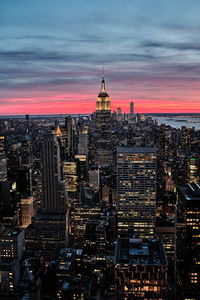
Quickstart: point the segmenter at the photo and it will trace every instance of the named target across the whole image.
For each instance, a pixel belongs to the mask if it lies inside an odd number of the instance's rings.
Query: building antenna
[[[103,80],[105,75],[104,65],[102,65],[102,74]]]

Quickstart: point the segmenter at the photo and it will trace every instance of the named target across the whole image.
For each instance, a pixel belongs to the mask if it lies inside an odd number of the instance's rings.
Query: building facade
[[[155,148],[133,147],[118,147],[117,150],[117,223],[118,235],[119,237],[128,236],[131,234],[135,234],[142,238],[149,238],[154,236],[154,232],[156,208],[156,169],[157,157]]]
[[[177,217],[177,268],[179,281],[181,284],[181,289],[184,295],[185,299],[192,299],[196,300],[200,298],[200,221],[200,188],[199,184],[195,183],[190,183],[185,187],[179,187],[178,190]]]
[[[49,134],[44,138],[42,152],[42,184],[43,194],[42,192],[43,198],[43,208],[50,211],[61,210],[64,208],[64,203],[62,203],[62,197],[59,197],[59,182],[61,181],[60,158],[60,150],[58,142],[55,134]]]
[[[157,239],[134,239],[122,238],[117,241],[115,255],[115,299],[157,299],[162,300],[166,299],[167,289],[167,273],[168,265],[163,246],[161,240]]]
[[[7,179],[7,160],[5,152],[5,138],[4,136],[0,136],[0,182],[8,180]]]
[[[112,164],[112,151],[111,130],[111,112],[109,95],[107,94],[105,86],[105,82],[104,77],[102,80],[100,94],[99,92],[98,98],[96,102],[96,162],[98,166],[100,166],[108,164]]]

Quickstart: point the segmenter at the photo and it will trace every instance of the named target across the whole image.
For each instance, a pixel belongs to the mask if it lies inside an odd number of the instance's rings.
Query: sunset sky
[[[95,110],[95,103],[100,87],[102,64],[105,68],[106,86],[111,100],[112,110],[121,107],[124,112],[128,111],[130,100],[134,98],[136,112],[200,112],[200,0],[108,0],[104,1],[90,0],[0,0],[0,115],[17,114],[89,113]]]

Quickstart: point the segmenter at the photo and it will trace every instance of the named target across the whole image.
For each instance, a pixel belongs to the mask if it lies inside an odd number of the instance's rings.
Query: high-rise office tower
[[[130,114],[134,114],[134,102],[130,102]]]
[[[65,248],[66,246],[67,237],[66,214],[64,211],[53,211],[41,210],[36,213],[32,219],[32,223],[27,227],[25,232],[26,236],[25,241],[26,239],[26,253],[29,255],[34,255],[36,251],[41,251],[46,258],[51,260],[52,258],[56,258],[61,248]]]
[[[61,248],[66,247],[66,219],[65,204],[66,200],[64,195],[63,182],[61,181],[60,168],[60,152],[58,140],[56,135],[52,133],[44,137],[42,153],[42,178],[43,200],[43,210],[39,210],[32,219],[32,223],[26,228],[26,250],[28,254],[33,255],[36,251],[41,250],[46,258],[52,259],[57,256]]]
[[[7,161],[5,151],[5,140],[4,136],[0,136],[0,182],[2,181],[6,181],[7,179]]]
[[[63,174],[64,186],[67,192],[76,192],[78,188],[78,184],[77,167],[77,162],[76,162],[72,160],[70,161],[64,161],[63,164]]]
[[[195,155],[193,155],[189,157],[188,164],[188,182],[190,183],[195,182],[193,183],[198,183],[199,181],[199,161],[197,156]]]
[[[83,154],[76,154],[75,156],[75,160],[77,163],[77,173],[79,182],[83,180],[84,181],[87,177],[88,163],[87,159],[87,155]]]
[[[27,135],[25,135],[22,142],[21,149],[21,165],[22,167],[31,168],[32,166],[32,144],[29,136]]]
[[[69,116],[65,118],[65,126],[66,138],[65,155],[65,159],[70,158],[74,158],[76,142],[75,141],[75,130],[74,121],[71,116]]]
[[[32,218],[34,213],[33,206],[33,197],[29,197],[21,199],[20,207],[21,205],[20,213],[21,225],[23,228],[27,228],[31,223],[31,218]]]
[[[69,206],[69,233],[74,243],[74,245],[81,247],[83,246],[84,238],[84,234],[86,226],[87,221],[92,220],[99,219],[100,217],[101,208],[100,207],[94,193],[91,188],[87,187],[82,187],[80,190],[79,196],[77,200],[78,201],[72,201]]]
[[[106,91],[104,77],[103,77],[101,85],[101,89],[96,102],[96,132],[97,136],[96,145],[96,163],[100,166],[108,164],[112,164],[112,153],[111,132],[111,113],[109,96]]]
[[[88,132],[87,128],[84,128],[80,134],[79,133],[78,149],[78,154],[83,154],[88,155]]]
[[[4,225],[6,227],[14,227],[18,226],[19,220],[19,196],[16,189],[16,182],[10,181],[2,181],[4,182],[0,182],[0,220]]]
[[[192,299],[196,300],[200,298],[200,221],[200,188],[199,184],[195,183],[189,183],[187,186],[178,188],[177,223],[177,268],[179,281],[181,284],[181,288],[184,295],[184,299]]]
[[[32,170],[33,169],[24,167],[22,168],[18,168],[16,171],[16,182],[17,192],[23,197],[28,197],[32,195]]]
[[[4,228],[0,223],[0,299],[16,299],[18,298],[13,296],[15,289],[19,283],[21,270],[20,265],[23,256],[24,246],[24,231],[20,229],[14,228],[16,229],[10,228]]]
[[[99,191],[100,185],[100,170],[97,168],[89,170],[89,185],[92,189],[93,188],[94,191]]]
[[[60,151],[58,142],[55,134],[51,134],[47,135],[44,139],[43,143],[42,156],[42,160],[43,164],[42,169],[42,178],[43,200],[43,208],[50,211],[61,210],[64,208],[64,204],[61,200],[59,196],[59,183],[61,179],[60,162]]]
[[[21,167],[16,170],[16,175],[17,191],[21,194],[22,198],[32,196],[33,191],[32,186],[33,179],[32,176],[33,156],[32,158],[32,144],[29,136],[25,135],[23,138],[21,146]]]
[[[194,129],[184,126],[182,126],[181,129],[180,138],[181,148],[185,150],[188,155],[190,153],[192,136],[192,132]]]
[[[30,118],[29,114],[26,114],[25,117],[27,129],[28,132],[29,129],[29,124]]]
[[[135,234],[142,238],[149,238],[154,236],[154,228],[156,208],[156,163],[157,157],[155,148],[145,147],[117,147],[117,199],[118,237],[124,237]]]

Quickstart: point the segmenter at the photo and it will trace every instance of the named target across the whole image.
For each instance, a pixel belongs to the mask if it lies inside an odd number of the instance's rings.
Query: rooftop
[[[123,147],[119,146],[118,148],[117,146],[117,152],[120,153],[156,153],[156,151],[157,151],[155,147]]]
[[[5,228],[4,229],[0,234],[0,237],[11,236],[9,237],[14,237],[21,233],[23,230],[24,229],[14,228],[15,229],[7,227]]]
[[[200,205],[200,185],[196,183],[190,183],[185,187],[179,187],[179,190],[184,197],[185,200],[188,201],[194,202],[194,201],[199,203]]]
[[[167,260],[165,254],[165,253],[161,240],[157,239],[133,239],[126,238],[122,239],[119,239],[116,244],[115,261],[116,264],[142,265],[155,265],[159,266],[163,265],[167,265]]]
[[[51,220],[56,221],[65,220],[66,218],[66,213],[63,211],[53,211],[43,210],[39,210],[36,214],[33,219],[38,220],[47,221]]]

